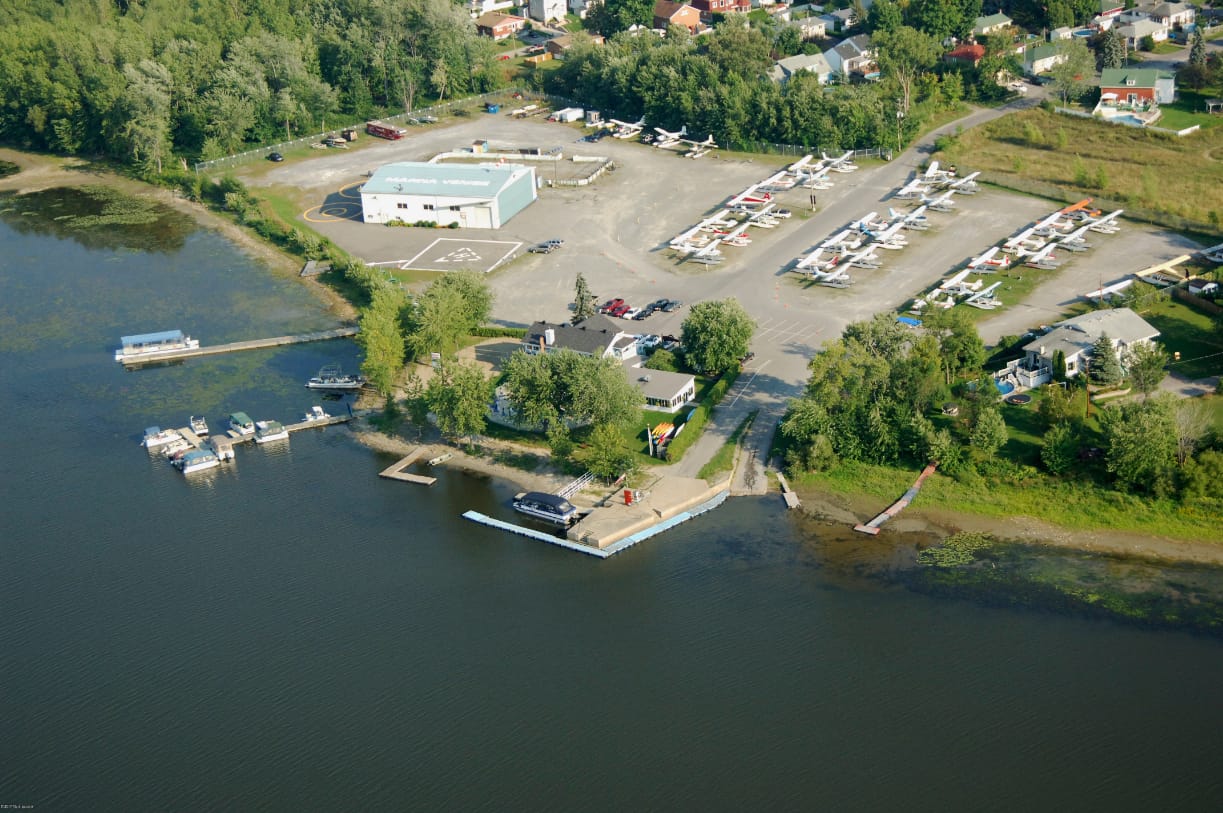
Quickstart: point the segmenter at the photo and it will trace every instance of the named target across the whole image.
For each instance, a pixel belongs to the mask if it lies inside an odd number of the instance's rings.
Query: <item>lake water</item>
[[[376,478],[389,460],[353,443],[346,427],[296,433],[288,445],[240,448],[236,464],[186,479],[137,445],[145,425],[182,425],[190,414],[206,414],[215,427],[233,409],[261,418],[293,419],[314,401],[301,383],[325,363],[359,364],[352,343],[332,342],[198,360],[128,373],[110,359],[122,334],[180,327],[207,344],[324,328],[332,321],[296,281],[271,275],[217,236],[173,215],[142,227],[73,228],[87,202],[59,191],[33,200],[0,199],[0,472],[0,804],[55,810],[862,810],[1218,810],[1223,798],[1217,743],[1223,724],[1223,645],[1214,637],[920,595],[858,573],[823,526],[781,510],[778,499],[741,499],[604,562],[472,525],[458,518],[468,507],[504,515],[512,487],[447,472],[430,490]]]

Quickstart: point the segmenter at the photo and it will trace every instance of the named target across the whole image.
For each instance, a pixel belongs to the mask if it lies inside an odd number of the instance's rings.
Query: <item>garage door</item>
[[[472,228],[493,228],[492,208],[488,206],[473,206],[469,207],[465,207],[463,211],[466,216],[465,221],[466,226]]]

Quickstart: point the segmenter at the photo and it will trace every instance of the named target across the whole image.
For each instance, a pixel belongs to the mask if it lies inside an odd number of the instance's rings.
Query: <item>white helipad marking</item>
[[[472,249],[468,247],[462,247],[439,257],[434,258],[431,262],[446,263],[457,263],[480,262],[483,258]]]

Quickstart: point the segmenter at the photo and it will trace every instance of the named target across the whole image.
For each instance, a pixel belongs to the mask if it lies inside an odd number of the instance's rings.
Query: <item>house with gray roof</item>
[[[642,392],[647,409],[672,413],[695,401],[695,378],[690,374],[650,369],[639,366],[639,362],[625,362],[624,369],[630,383]]]
[[[523,341],[523,350],[530,355],[567,349],[583,355],[599,357],[610,356],[620,361],[637,357],[637,345],[636,338],[620,329],[619,325],[606,316],[596,314],[575,325],[566,323],[554,324],[539,320],[529,327]]]
[[[832,32],[842,32],[851,27],[857,22],[856,15],[853,9],[840,9],[825,13],[820,18],[825,22],[827,31]]]
[[[802,54],[778,60],[768,72],[769,78],[776,82],[784,83],[796,74],[802,71],[814,74],[821,84],[827,84],[834,72],[826,57],[820,53],[807,55]]]
[[[879,74],[874,62],[875,53],[869,35],[862,34],[846,39],[823,54],[834,72],[847,81],[855,74],[867,78],[873,78]]]
[[[1083,371],[1090,360],[1095,343],[1102,336],[1108,336],[1123,366],[1136,345],[1150,345],[1160,332],[1128,307],[1090,312],[1058,323],[1046,334],[1039,336],[1024,346],[1024,358],[1010,363],[997,377],[1027,389],[1052,381],[1054,355],[1059,351],[1064,353],[1067,378],[1073,378]]]
[[[1156,5],[1150,12],[1150,18],[1156,22],[1161,23],[1170,28],[1179,28],[1191,24],[1195,21],[1196,11],[1192,5],[1180,2],[1166,2]]]
[[[1114,30],[1123,37],[1128,47],[1132,49],[1139,48],[1143,39],[1149,36],[1155,42],[1165,41],[1168,37],[1169,27],[1164,23],[1158,22],[1150,18],[1136,20],[1124,25],[1114,26]]]

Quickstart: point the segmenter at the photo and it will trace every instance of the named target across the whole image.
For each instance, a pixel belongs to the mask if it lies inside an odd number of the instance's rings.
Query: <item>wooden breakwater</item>
[[[916,497],[925,479],[936,470],[936,465],[931,463],[923,470],[914,483],[899,500],[867,523],[854,526],[854,531],[875,535],[879,533],[880,528],[884,523],[898,514]]]
[[[175,349],[141,354],[123,359],[122,363],[126,366],[137,366],[150,363],[221,354],[303,343],[329,340],[354,336],[360,329],[352,325],[323,331],[228,343],[204,347]]]

